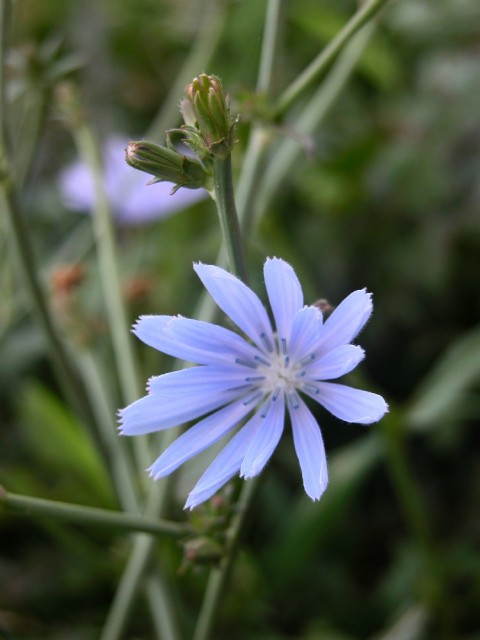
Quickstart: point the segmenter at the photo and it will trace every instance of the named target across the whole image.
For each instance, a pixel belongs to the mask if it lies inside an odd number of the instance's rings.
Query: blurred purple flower
[[[127,145],[127,138],[118,135],[109,137],[104,147],[105,188],[116,222],[128,225],[142,225],[170,215],[206,198],[208,194],[203,188],[195,190],[180,188],[175,194],[171,194],[173,183],[162,182],[146,185],[149,179],[147,175],[128,166],[125,160],[125,149]],[[64,205],[70,209],[82,211],[92,211],[94,204],[94,191],[92,174],[89,168],[81,161],[76,161],[65,169],[60,175],[58,183]]]

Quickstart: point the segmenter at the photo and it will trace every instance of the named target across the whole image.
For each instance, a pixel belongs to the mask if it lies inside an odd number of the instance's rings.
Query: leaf
[[[88,504],[109,507],[116,504],[108,474],[104,466],[98,449],[90,436],[63,403],[54,394],[41,384],[31,382],[21,390],[19,406],[20,421],[24,428],[29,452],[35,463],[41,464],[47,471],[50,486],[54,484],[56,497],[79,502],[83,501]]]
[[[424,430],[435,425],[447,415],[450,415],[457,410],[462,412],[462,405],[471,387],[480,380],[480,326],[461,337],[448,348],[424,380],[407,415],[407,419],[413,428]]]

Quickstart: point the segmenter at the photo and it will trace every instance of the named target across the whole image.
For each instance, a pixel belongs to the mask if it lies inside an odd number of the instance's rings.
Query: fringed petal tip
[[[122,435],[126,435],[124,431],[124,409],[118,409],[116,414],[117,422],[117,429],[119,434]]]

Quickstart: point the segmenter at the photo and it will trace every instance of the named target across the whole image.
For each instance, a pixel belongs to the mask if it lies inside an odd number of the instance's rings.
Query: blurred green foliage
[[[308,302],[326,296],[334,305],[353,289],[366,286],[374,292],[375,314],[360,339],[368,355],[362,370],[369,388],[377,388],[391,402],[392,411],[382,424],[368,428],[339,424],[320,414],[331,470],[331,484],[320,503],[310,503],[300,490],[300,478],[289,441],[283,443],[261,479],[261,487],[221,613],[217,637],[244,640],[473,640],[480,637],[479,465],[480,295],[480,135],[478,53],[480,6],[477,0],[404,0],[389,3],[351,81],[308,146],[315,154],[305,153],[276,193],[248,247],[254,283],[265,255],[280,255],[293,264],[306,290]],[[50,292],[56,320],[75,350],[92,352],[107,374],[112,413],[120,403],[94,253],[89,217],[66,210],[56,186],[60,169],[77,155],[56,100],[58,78],[67,76],[79,84],[89,121],[102,140],[115,131],[134,139],[147,130],[191,48],[204,3],[185,0],[108,0],[82,2],[22,0],[15,7],[8,75],[9,120],[15,156],[26,183],[20,198],[32,235],[42,281]],[[44,338],[35,320],[2,217],[0,224],[0,415],[2,427],[0,482],[10,491],[116,509],[119,505],[106,466],[109,451],[68,406],[52,372]],[[109,532],[17,516],[2,510],[0,536],[0,637],[73,640],[97,637],[127,554],[129,538]],[[205,201],[173,217],[142,227],[117,227],[121,272],[132,321],[139,313],[193,313],[201,291],[191,268],[192,260],[215,261],[220,239],[212,204]],[[222,77],[235,109],[248,111],[239,124],[235,164],[239,168],[251,124],[247,97],[254,91],[266,2],[218,0],[227,13],[219,44],[207,70]],[[351,0],[297,0],[288,5],[283,46],[274,78],[278,94],[311,60],[347,20],[356,6]],[[429,601],[424,549],[399,489],[389,452],[391,436],[405,452],[429,526],[443,593]],[[182,597],[177,596],[182,628],[189,638],[205,583],[206,569],[199,567],[179,575]],[[51,281],[61,265],[84,264],[85,276],[66,308]],[[135,343],[144,379],[171,368],[168,360]],[[128,638],[153,638],[143,603],[136,603]],[[175,543],[161,546],[171,573],[176,575],[182,559]],[[183,520],[179,502],[174,503],[171,511]],[[277,137],[293,134],[279,129]]]

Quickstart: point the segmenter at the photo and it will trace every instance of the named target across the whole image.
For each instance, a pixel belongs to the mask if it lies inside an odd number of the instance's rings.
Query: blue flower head
[[[372,311],[371,295],[364,290],[355,291],[346,298],[324,322],[321,311],[316,306],[304,306],[302,288],[292,267],[281,259],[268,258],[264,267],[264,278],[276,328],[275,332],[264,307],[256,294],[236,277],[216,266],[197,264],[193,268],[217,304],[246,336],[244,337],[221,326],[179,316],[142,316],[136,324],[133,331],[145,343],[171,356],[194,363],[198,366],[150,378],[147,395],[120,411],[121,433],[131,436],[145,434],[174,427],[188,421],[198,421],[167,448],[148,470],[155,479],[165,476],[230,432],[236,433],[206,470],[188,496],[185,508],[193,508],[208,499],[237,473],[247,479],[259,474],[273,453],[283,433],[286,413],[290,416],[295,449],[300,465],[305,491],[312,500],[319,500],[327,485],[328,477],[325,451],[319,425],[300,395],[309,396],[337,417],[348,422],[370,424],[380,419],[389,408],[380,395],[331,382],[353,370],[364,357],[364,349],[351,343],[366,323]]]

